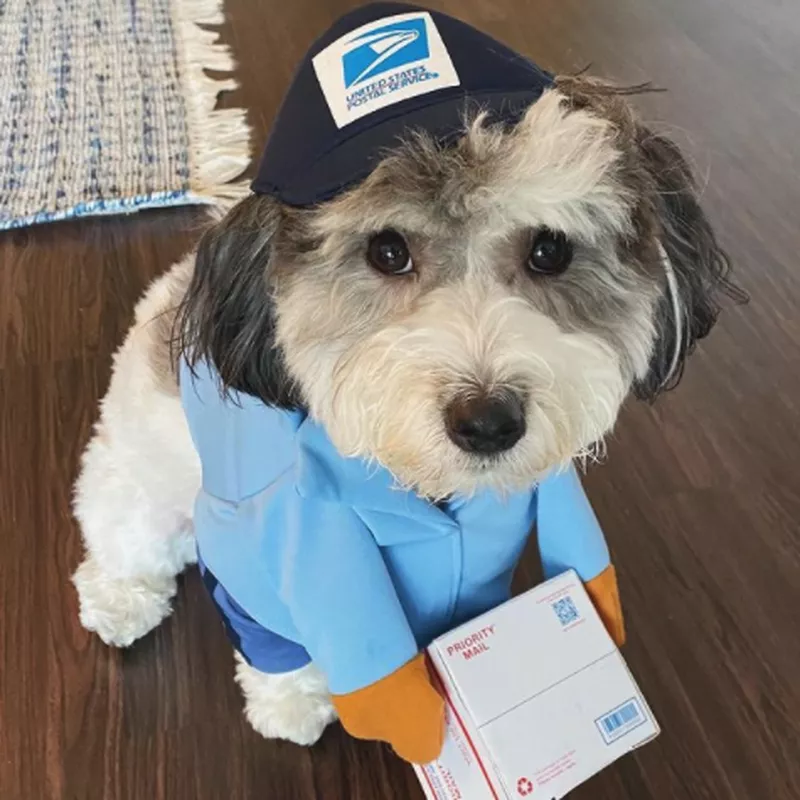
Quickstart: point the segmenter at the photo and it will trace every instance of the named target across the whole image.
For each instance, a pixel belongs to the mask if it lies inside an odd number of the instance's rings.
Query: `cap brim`
[[[364,179],[374,168],[387,149],[397,146],[404,136],[415,129],[427,131],[440,141],[446,142],[464,133],[464,120],[479,112],[486,112],[491,122],[513,124],[523,116],[528,107],[541,96],[543,88],[539,86],[524,90],[509,92],[460,93],[405,113],[399,103],[398,114],[341,142],[304,169],[298,171],[282,186],[270,185],[258,177],[252,184],[253,191],[260,194],[269,194],[287,205],[305,207],[317,204],[333,197]],[[403,117],[402,127],[398,127],[397,117]],[[369,159],[364,159],[364,152],[373,154]]]

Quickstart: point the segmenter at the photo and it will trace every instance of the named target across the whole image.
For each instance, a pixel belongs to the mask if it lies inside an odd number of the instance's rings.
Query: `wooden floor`
[[[800,6],[787,0],[453,0],[435,5],[457,13],[558,71],[591,65],[595,72],[630,83],[650,79],[671,91],[641,100],[647,118],[663,120],[694,158],[706,184],[705,201],[753,302],[727,312],[711,338],[695,356],[679,389],[653,407],[631,404],[622,416],[606,465],[590,472],[588,489],[615,551],[630,628],[627,656],[664,729],[659,739],[573,793],[576,800],[798,800],[800,794],[800,272]],[[202,216],[192,210],[45,226],[0,236],[0,799],[5,800],[245,800],[421,798],[411,771],[382,747],[356,743],[334,728],[312,751],[260,740],[243,721],[228,646],[195,574],[187,575],[172,620],[127,653],[110,651],[79,627],[69,576],[80,556],[78,535],[69,511],[70,484],[109,375],[111,354],[129,323],[136,295],[196,238]],[[224,102],[247,107],[260,143],[296,62],[314,36],[352,3],[334,0],[227,0],[229,20],[223,31],[240,61],[241,89]]]

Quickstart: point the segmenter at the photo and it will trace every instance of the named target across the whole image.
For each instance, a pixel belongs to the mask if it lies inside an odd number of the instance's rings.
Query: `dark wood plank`
[[[614,548],[631,632],[626,655],[663,725],[661,738],[574,792],[576,800],[796,800],[800,795],[800,472],[795,465],[800,437],[800,279],[798,275],[800,174],[800,12],[797,5],[776,0],[444,0],[433,5],[460,14],[555,70],[574,70],[591,63],[594,71],[624,82],[653,81],[670,92],[640,99],[642,111],[685,145],[706,181],[705,202],[753,300],[748,307],[728,309],[713,336],[697,353],[680,388],[654,407],[630,404],[610,444],[608,463],[591,471],[586,484]],[[142,287],[197,239],[203,213],[184,210],[47,226],[0,236],[0,654],[0,797],[5,799],[164,800],[270,797],[283,799],[366,800],[421,797],[411,771],[381,746],[354,742],[335,727],[310,751],[259,739],[243,721],[225,638],[194,574],[187,575],[172,619],[128,653],[111,652],[79,627],[69,575],[79,560],[79,540],[69,512],[70,483],[109,375],[110,362]],[[257,143],[262,141],[295,63],[314,36],[352,3],[344,0],[298,0],[284,4],[230,0],[223,34],[237,52],[242,87],[222,102],[248,107]],[[521,571],[522,583],[533,581],[539,570],[530,554]]]

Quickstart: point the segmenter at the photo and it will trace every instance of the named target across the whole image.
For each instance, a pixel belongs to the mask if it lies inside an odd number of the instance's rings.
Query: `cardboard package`
[[[437,682],[447,701],[447,733],[443,753],[437,761],[415,768],[428,800],[553,800],[561,797],[626,753],[659,735],[659,726],[622,657],[604,627],[578,576],[570,570],[435,640],[428,651]]]

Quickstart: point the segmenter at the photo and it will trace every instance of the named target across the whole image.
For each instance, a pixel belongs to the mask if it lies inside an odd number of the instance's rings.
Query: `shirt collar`
[[[301,496],[318,498],[325,501],[343,503],[358,509],[388,513],[403,516],[441,529],[457,527],[456,522],[442,509],[413,491],[401,486],[391,472],[381,465],[361,458],[344,457],[338,452],[322,426],[307,417],[297,430],[297,487]]]

